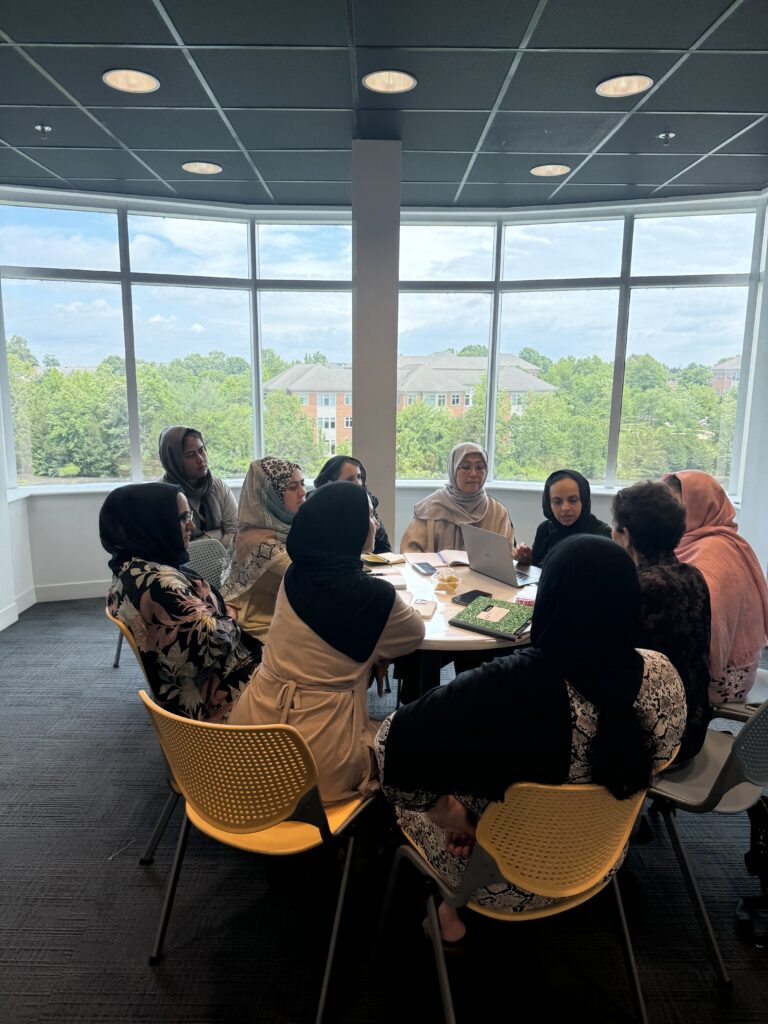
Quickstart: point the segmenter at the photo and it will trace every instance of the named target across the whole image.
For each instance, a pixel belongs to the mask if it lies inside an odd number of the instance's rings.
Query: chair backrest
[[[159,707],[143,690],[138,693],[148,711],[175,779],[184,797],[200,817],[217,828],[236,833],[257,831],[289,819],[309,821],[320,829],[325,839],[329,837],[328,825],[318,797],[321,821],[313,811],[307,816],[307,796],[317,795],[317,770],[313,756],[301,734],[293,727],[284,725],[238,726],[215,724],[182,718]]]
[[[220,584],[224,561],[226,556],[226,549],[217,539],[204,537],[199,539],[191,541],[189,547],[189,566],[214,587],[218,588]]]
[[[754,784],[763,787],[768,785],[768,700],[742,727],[734,741],[731,756],[739,765],[745,779]]]
[[[128,642],[150,688],[151,686],[144,664],[134,637],[130,629],[120,620],[115,616],[110,613],[109,609],[105,605],[105,615],[120,631],[124,638]]]
[[[477,857],[477,867],[473,867],[477,846],[470,860],[460,892],[463,899],[481,886],[506,881],[530,892],[549,897],[567,897],[586,892],[604,879],[621,858],[646,793],[644,789],[625,800],[616,800],[605,787],[592,784],[574,785],[547,785],[532,783],[516,783],[507,789],[503,803],[490,803],[478,823],[476,837],[481,852]]]

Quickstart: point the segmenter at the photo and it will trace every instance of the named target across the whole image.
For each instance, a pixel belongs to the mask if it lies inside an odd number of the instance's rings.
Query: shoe
[[[447,940],[441,936],[441,942],[444,953],[453,956],[458,956],[462,954],[466,947],[466,932],[462,938],[455,940]],[[422,928],[427,939],[431,942],[432,938],[428,917],[425,917],[422,922]]]

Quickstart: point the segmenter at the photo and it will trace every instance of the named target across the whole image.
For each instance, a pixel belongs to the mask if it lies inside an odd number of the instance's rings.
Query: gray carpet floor
[[[178,829],[178,810],[150,868],[137,861],[166,797],[159,749],[136,695],[143,678],[127,648],[119,670],[112,667],[116,634],[103,615],[101,600],[36,605],[0,636],[0,683],[3,695],[0,778],[0,1019],[8,1024],[114,1024],[125,1021],[175,1024],[312,1021],[335,896],[337,864],[325,854],[265,862],[192,834],[162,963],[151,969],[147,962]],[[742,865],[749,834],[746,817],[680,816],[680,826],[734,982],[731,993],[718,990],[666,836],[656,826],[654,842],[633,847],[621,879],[651,1021],[673,1024],[763,1024],[768,1018],[768,956],[735,937],[732,915],[737,898],[759,892]],[[451,964],[459,1021],[540,1021],[550,1019],[621,1022],[631,1019],[631,1006],[609,898],[601,896],[584,907],[548,921],[510,925],[473,920],[466,954]],[[385,945],[372,958],[370,945],[388,864],[381,845],[387,822],[382,814],[362,829],[332,989],[329,1019],[351,1024],[442,1019],[430,950],[421,933],[420,887],[407,879],[401,889]],[[378,718],[393,704],[373,702]]]

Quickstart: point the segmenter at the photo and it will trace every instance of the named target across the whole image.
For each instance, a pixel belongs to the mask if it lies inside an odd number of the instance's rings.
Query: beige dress
[[[326,643],[296,615],[281,585],[268,638],[261,661],[235,706],[229,720],[231,725],[270,724],[282,723],[296,727],[308,742],[318,767],[321,799],[327,803],[350,799],[378,788],[372,750],[378,724],[369,721],[366,694],[374,662],[412,652],[422,641],[425,629],[423,619],[398,595],[377,644],[366,662],[359,663]]]
[[[274,615],[276,599],[284,575],[291,563],[288,554],[283,550],[272,558],[265,570],[248,590],[234,598],[228,598],[227,603],[237,608],[237,621],[242,630],[264,643]]]
[[[465,550],[461,526],[443,519],[422,519],[414,518],[404,532],[400,547],[401,552],[432,552],[445,549],[454,550]],[[488,509],[484,518],[473,525],[508,538],[511,544],[514,544],[514,531],[507,508],[495,499],[488,496]]]

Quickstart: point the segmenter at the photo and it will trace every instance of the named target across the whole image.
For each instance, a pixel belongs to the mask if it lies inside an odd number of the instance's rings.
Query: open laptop
[[[521,566],[513,560],[507,537],[471,525],[462,525],[462,532],[470,568],[473,570],[514,587],[519,587],[537,583],[542,570],[534,566]]]

